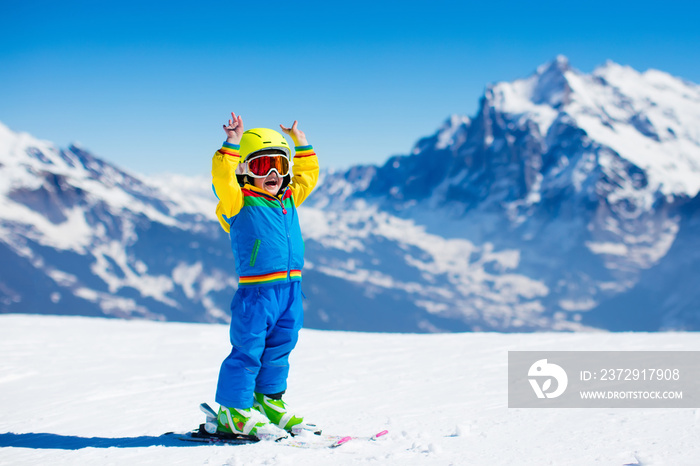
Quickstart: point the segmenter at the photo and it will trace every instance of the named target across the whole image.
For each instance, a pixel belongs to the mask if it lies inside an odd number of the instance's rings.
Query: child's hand
[[[227,135],[227,142],[231,144],[239,144],[244,131],[243,123],[241,115],[237,116],[232,111],[232,119],[228,119],[228,125],[223,125],[223,128]]]
[[[297,121],[295,120],[291,128],[287,128],[280,124],[280,126],[283,132],[291,137],[296,147],[297,146],[304,146],[308,145],[305,134],[297,128]]]

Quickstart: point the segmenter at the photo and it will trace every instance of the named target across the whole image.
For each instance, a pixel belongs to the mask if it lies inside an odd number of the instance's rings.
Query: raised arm
[[[298,129],[298,123],[296,119],[291,127],[280,126],[283,132],[291,137],[295,145],[295,150],[293,172],[293,176],[289,186],[292,191],[295,205],[300,206],[311,193],[317,182],[319,174],[319,165],[318,158],[312,146],[309,145],[304,132]]]
[[[223,229],[228,232],[230,231],[230,219],[239,213],[243,205],[242,193],[236,177],[236,170],[240,161],[239,151],[241,138],[244,130],[243,123],[241,116],[237,116],[232,112],[232,117],[223,128],[227,135],[227,139],[221,148],[214,155],[212,161],[212,187],[219,201],[216,210],[217,217]]]

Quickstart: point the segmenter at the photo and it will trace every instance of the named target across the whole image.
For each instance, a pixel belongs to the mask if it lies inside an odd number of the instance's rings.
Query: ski
[[[306,438],[311,438],[310,442],[315,442],[319,441],[327,444],[329,448],[336,448],[351,441],[376,441],[389,434],[386,429],[371,436],[342,436],[322,434],[313,436],[301,437],[294,436],[290,438],[281,440],[280,443],[286,443],[291,444],[298,440],[300,442],[304,442]]]
[[[199,428],[193,431],[183,434],[175,434],[180,440],[190,442],[215,445],[246,445],[262,442],[259,438],[252,436],[225,433],[219,432],[212,434],[206,431],[205,424],[200,424]],[[299,435],[286,437],[276,440],[268,440],[271,443],[299,448],[317,449],[328,448],[336,448],[347,443],[353,439],[353,437],[347,436],[334,436],[309,434],[304,436]]]
[[[335,449],[352,441],[375,441],[387,435],[389,431],[385,430],[368,437],[328,435],[323,433],[314,424],[295,426],[290,436],[278,439],[265,440],[277,444],[300,448],[318,449],[327,448]],[[199,408],[206,416],[206,423],[200,424],[199,428],[185,434],[179,434],[178,438],[183,441],[217,445],[242,445],[258,443],[262,440],[254,436],[247,435],[226,433],[217,431],[217,413],[206,403],[202,403]]]
[[[261,440],[254,436],[232,434],[217,432],[219,433],[213,434],[206,431],[205,424],[200,424],[199,429],[183,434],[177,434],[180,440],[190,442],[210,444],[217,444],[221,445],[225,444],[232,445],[243,445],[256,443]]]

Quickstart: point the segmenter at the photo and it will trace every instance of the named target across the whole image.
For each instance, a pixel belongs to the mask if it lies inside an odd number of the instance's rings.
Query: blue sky
[[[433,133],[450,114],[474,115],[486,84],[525,77],[560,53],[568,57],[573,67],[588,73],[608,59],[643,71],[653,67],[700,84],[700,6],[692,2],[540,1],[536,2],[376,1],[328,2],[208,2],[107,2],[83,1],[46,2],[30,0],[4,3],[0,10],[0,121],[16,131],[25,131],[64,147],[75,140],[92,152],[132,172],[151,174],[163,172],[207,174],[211,155],[225,138],[221,127],[232,110],[243,116],[245,127],[275,127],[297,120],[327,167],[341,168],[360,163],[380,163],[393,154],[407,153],[419,138]]]

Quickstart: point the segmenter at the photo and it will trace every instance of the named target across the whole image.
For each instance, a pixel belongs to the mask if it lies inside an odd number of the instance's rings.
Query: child
[[[232,113],[232,117],[224,127],[227,139],[222,148],[214,154],[212,165],[213,187],[219,201],[216,211],[220,224],[230,235],[239,281],[239,287],[232,301],[230,335],[232,350],[221,366],[215,400],[221,405],[218,417],[219,431],[256,436],[260,438],[281,438],[295,425],[303,423],[303,418],[292,413],[282,400],[289,370],[288,357],[296,343],[303,320],[301,282],[304,248],[296,209],[309,195],[317,182],[319,169],[317,157],[302,131],[297,128],[297,121],[289,128],[280,125],[283,132],[291,137],[295,145],[294,173],[291,172],[291,151],[283,135],[271,129],[259,128],[244,131],[242,118]]]

